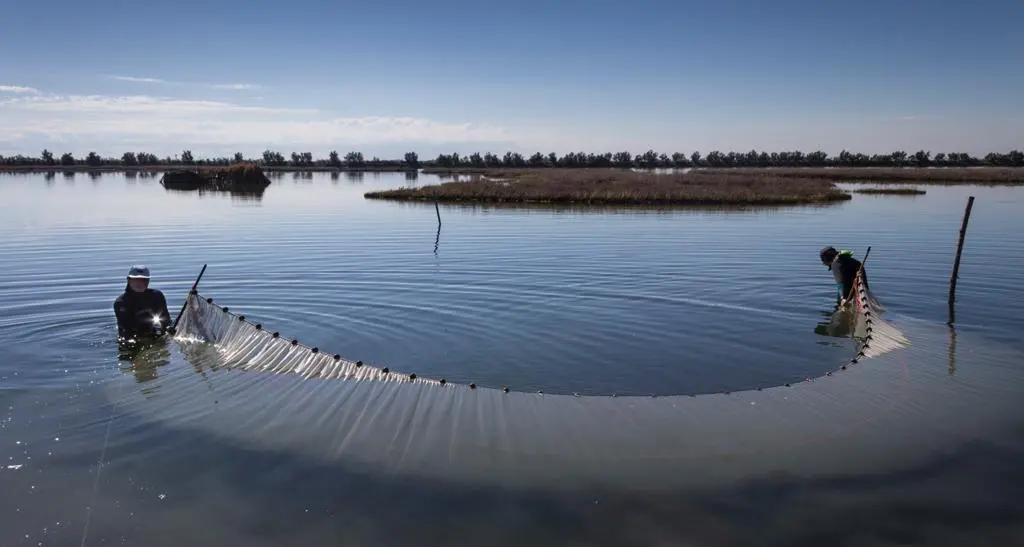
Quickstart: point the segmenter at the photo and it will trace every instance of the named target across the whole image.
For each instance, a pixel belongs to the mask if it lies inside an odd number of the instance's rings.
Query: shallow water
[[[400,174],[282,176],[258,200],[165,191],[153,177],[0,175],[0,261],[7,273],[0,281],[0,458],[1,544],[221,544],[242,538],[251,545],[295,545],[343,540],[359,544],[537,543],[622,544],[653,543],[890,544],[927,538],[937,543],[1020,538],[1022,421],[1007,405],[1024,387],[1018,368],[1024,317],[1006,303],[1020,298],[1024,249],[1017,241],[1024,190],[1008,188],[927,187],[927,196],[866,196],[828,207],[735,211],[629,209],[606,211],[441,206],[441,232],[432,206],[363,200],[362,192],[410,183]],[[702,473],[722,479],[710,485],[681,477],[668,493],[639,480],[550,491],[526,479],[560,473],[550,466],[498,481],[407,458],[400,474],[323,457],[345,414],[328,385],[312,395],[288,378],[238,371],[194,370],[172,342],[165,352],[118,364],[111,306],[130,262],[147,262],[175,313],[201,264],[210,264],[200,288],[220,304],[311,346],[399,371],[527,393],[600,395],[713,394],[767,387],[819,376],[853,355],[851,339],[827,335],[833,286],[816,253],[825,244],[871,252],[867,267],[875,294],[911,339],[912,349],[873,364],[883,379],[891,364],[901,381],[807,395],[764,423],[793,439],[807,415],[844,414],[833,439],[787,449],[768,474],[754,472],[757,455],[657,463],[668,474]],[[687,457],[746,443],[770,452],[772,444],[722,414],[705,410],[679,425],[697,432]],[[960,272],[956,338],[945,327],[948,278],[966,195],[977,195]],[[580,426],[581,438],[551,439],[552,454],[587,448],[596,429]],[[650,449],[682,451],[679,432],[671,440],[643,437]],[[630,427],[628,415],[607,422],[619,436]],[[608,475],[629,477],[629,467],[609,464]]]

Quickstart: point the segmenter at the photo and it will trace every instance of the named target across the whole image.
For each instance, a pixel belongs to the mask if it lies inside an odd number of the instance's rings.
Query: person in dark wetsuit
[[[847,250],[837,251],[834,247],[826,246],[820,251],[820,258],[822,262],[833,274],[837,290],[836,301],[839,307],[844,307],[853,290],[855,280],[862,263],[854,257],[852,251]],[[862,274],[865,286],[869,288],[866,269]]]
[[[124,293],[118,296],[114,302],[114,306],[119,338],[135,338],[141,335],[158,335],[164,332],[173,333],[173,328],[170,324],[170,317],[165,298],[161,291],[149,288],[150,276],[149,268],[145,266],[132,266],[127,277],[127,283]]]

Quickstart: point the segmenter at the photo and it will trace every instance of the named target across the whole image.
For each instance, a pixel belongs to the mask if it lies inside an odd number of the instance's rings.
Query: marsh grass
[[[691,172],[699,176],[714,176],[722,174],[734,174],[748,176],[794,178],[816,178],[846,182],[855,182],[900,183],[908,181],[925,182],[932,184],[972,184],[976,183],[1017,184],[1024,184],[1024,168],[994,167],[959,168],[955,167],[929,168],[906,167],[902,168],[851,167],[835,168],[808,167],[807,168],[739,168],[725,169],[719,168],[697,169]]]
[[[926,194],[926,191],[918,188],[907,188],[866,188],[854,190],[853,193],[865,194],[888,195],[922,195]]]
[[[414,201],[455,201],[482,203],[520,203],[612,205],[629,204],[660,205],[783,205],[824,203],[852,199],[850,195],[824,179],[738,175],[730,173],[695,176],[688,174],[659,174],[602,168],[584,169],[494,169],[469,181],[458,181],[426,186],[365,193],[366,198]]]
[[[270,181],[264,173],[260,166],[255,163],[245,163],[227,166],[207,167],[198,169],[198,174],[206,180],[220,181],[224,184],[235,187],[264,187],[270,184]]]

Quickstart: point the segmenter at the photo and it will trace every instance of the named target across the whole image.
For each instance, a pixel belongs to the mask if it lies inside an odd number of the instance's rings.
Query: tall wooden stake
[[[868,246],[863,260],[862,260],[858,270],[857,274],[855,274],[855,280],[854,285],[851,289],[850,293],[846,297],[846,301],[852,299],[854,294],[856,291],[856,281],[857,277],[861,276],[864,269],[864,265],[869,257],[871,249],[871,246]]]
[[[188,304],[189,299],[192,293],[196,290],[200,280],[204,273],[207,267],[207,264],[204,264],[199,274],[193,284],[178,314],[173,323],[172,328],[176,331],[178,323]]]
[[[434,252],[435,256],[437,254],[439,246],[439,242],[441,227],[441,220],[438,203],[435,200],[435,211],[437,215],[438,224],[437,229],[435,241]]]
[[[962,222],[954,264],[951,276],[948,296],[949,318],[948,324],[952,325],[955,319],[955,292],[962,251],[967,228],[974,201],[974,196],[969,196]]]

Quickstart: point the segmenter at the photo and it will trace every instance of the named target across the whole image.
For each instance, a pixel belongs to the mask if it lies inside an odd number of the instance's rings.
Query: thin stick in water
[[[974,196],[969,196],[964,214],[960,231],[958,245],[951,277],[948,297],[949,315],[949,319],[948,324],[953,324],[955,317],[955,292],[963,246],[969,219],[973,206],[974,200]]]

